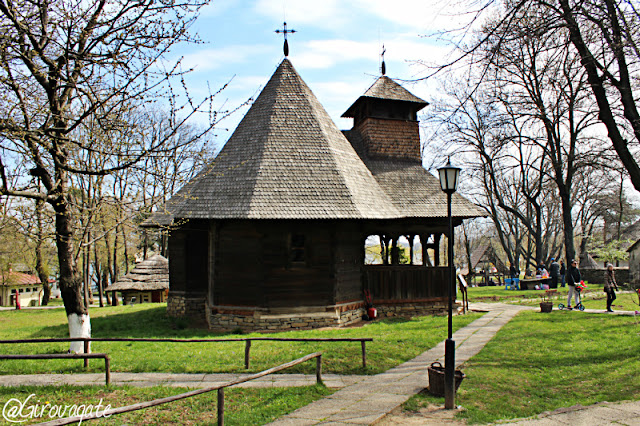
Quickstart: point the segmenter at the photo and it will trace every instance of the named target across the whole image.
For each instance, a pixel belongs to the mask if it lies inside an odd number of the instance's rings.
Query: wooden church
[[[383,74],[342,116],[354,118],[353,129],[341,133],[286,56],[214,161],[172,197],[162,214],[156,214],[146,225],[171,225],[169,240],[170,284],[167,313],[206,321],[211,329],[273,330],[348,325],[362,320],[365,309],[365,292],[371,295],[380,315],[416,315],[444,311],[447,299],[446,270],[437,257],[441,237],[448,230],[446,196],[440,189],[439,180],[422,167],[417,112],[428,104]],[[435,261],[427,265],[399,264],[397,259],[384,265],[365,265],[365,240],[370,236],[419,236],[424,250],[435,249]],[[453,198],[454,225],[459,225],[463,219],[482,215],[480,209],[456,193]]]

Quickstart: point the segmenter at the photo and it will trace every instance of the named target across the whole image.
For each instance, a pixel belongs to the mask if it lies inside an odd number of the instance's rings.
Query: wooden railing
[[[224,426],[224,389],[233,386],[284,370],[316,357],[316,381],[318,384],[322,383],[322,352],[316,352],[295,360],[252,375],[223,384],[191,391],[177,395],[117,408],[108,410],[108,416],[140,410],[175,401],[217,390],[218,392],[217,404],[218,412],[218,426]],[[86,416],[77,416],[60,419],[42,423],[39,425],[57,426],[96,419],[99,415],[92,413]]]
[[[370,291],[374,301],[389,301],[418,300],[447,298],[447,289],[448,267],[428,267],[413,265],[364,265],[365,285]]]
[[[0,354],[0,360],[23,359],[83,359],[86,367],[89,358],[98,359],[105,359],[105,384],[110,385],[110,359],[108,355],[103,353],[85,353],[81,354],[69,353],[63,354]]]
[[[67,342],[78,341],[84,342],[84,352],[89,353],[89,342],[161,342],[184,343],[226,342],[245,342],[245,356],[244,361],[246,370],[250,365],[250,352],[252,345],[252,341],[275,341],[298,342],[360,342],[362,354],[362,364],[365,369],[367,364],[366,357],[366,342],[372,342],[373,338],[287,338],[265,337],[256,337],[221,339],[188,339],[166,338],[86,338],[78,337],[76,338],[39,338],[12,340],[0,340],[0,344],[35,343]],[[88,367],[88,358],[85,358],[85,368]]]

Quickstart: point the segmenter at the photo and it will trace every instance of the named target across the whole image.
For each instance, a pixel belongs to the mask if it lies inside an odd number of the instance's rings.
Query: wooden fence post
[[[250,363],[250,357],[251,341],[252,340],[248,339],[244,342],[246,342],[245,349],[245,369],[249,369]]]
[[[87,354],[88,354],[89,350],[89,342],[86,338],[84,341],[84,353]],[[84,368],[88,368],[89,364],[89,360],[88,358],[84,358]]]
[[[108,355],[106,355],[105,358],[105,377],[106,385],[109,385],[110,383],[110,359]]]
[[[317,384],[323,384],[321,375],[322,373],[322,355],[318,355],[316,359],[316,376]]]
[[[362,353],[362,358],[363,368],[366,369],[366,341],[364,340],[361,341]]]
[[[223,426],[224,424],[224,388],[219,388],[217,391],[217,399],[218,421],[218,426]]]

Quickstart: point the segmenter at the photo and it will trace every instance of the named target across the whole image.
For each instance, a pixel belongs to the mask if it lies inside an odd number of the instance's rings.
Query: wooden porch
[[[364,265],[363,270],[364,288],[370,291],[375,304],[386,303],[434,301],[448,298],[447,288],[448,276],[448,267],[428,267],[421,265]]]

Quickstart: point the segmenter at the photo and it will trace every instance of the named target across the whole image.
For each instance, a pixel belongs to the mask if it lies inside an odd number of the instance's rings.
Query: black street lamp
[[[453,224],[451,208],[452,200],[452,194],[456,192],[460,170],[460,168],[452,166],[449,158],[445,167],[438,168],[441,188],[447,195],[448,219],[448,258],[449,274],[448,297],[448,337],[445,343],[445,380],[444,384],[445,398],[445,409],[451,409],[455,408],[455,389],[454,385],[455,363],[455,343],[452,338],[452,318],[453,290],[455,287],[455,277],[453,257]]]

